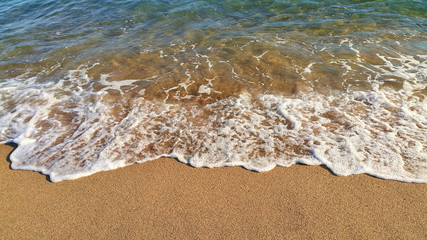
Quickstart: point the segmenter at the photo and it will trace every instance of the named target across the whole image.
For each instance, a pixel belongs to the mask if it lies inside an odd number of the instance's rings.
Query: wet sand
[[[7,157],[13,147],[0,145],[0,239],[197,239],[415,239],[427,239],[427,184],[413,184],[380,179],[364,175],[341,177],[334,175],[322,167],[297,165],[287,168],[278,167],[269,172],[257,173],[235,167],[211,169],[190,167],[171,159],[162,159],[102,173],[71,181],[52,183],[43,175],[35,172],[11,170]]]

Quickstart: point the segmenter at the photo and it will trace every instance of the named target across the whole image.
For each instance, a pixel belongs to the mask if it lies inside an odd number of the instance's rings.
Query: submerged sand
[[[287,168],[277,167],[269,172],[257,173],[234,167],[209,169],[189,167],[172,159],[161,159],[112,171],[104,172],[76,180],[52,183],[43,175],[35,172],[11,170],[7,157],[13,147],[0,145],[0,235],[2,239],[168,239],[319,239],[323,238],[350,239],[427,239],[427,184],[415,184],[380,179],[364,175],[356,175],[345,177],[336,176],[323,167],[297,165]]]

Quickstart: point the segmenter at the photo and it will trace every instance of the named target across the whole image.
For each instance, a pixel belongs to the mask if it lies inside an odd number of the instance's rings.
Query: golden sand
[[[235,167],[211,169],[190,167],[171,159],[161,159],[112,171],[104,172],[76,180],[52,183],[44,176],[35,172],[11,170],[7,157],[13,147],[0,145],[0,239],[206,239],[415,239],[427,239],[427,184],[414,184],[379,179],[365,175],[343,177],[335,176],[323,167],[297,165],[287,168],[278,167],[269,172],[257,173]]]

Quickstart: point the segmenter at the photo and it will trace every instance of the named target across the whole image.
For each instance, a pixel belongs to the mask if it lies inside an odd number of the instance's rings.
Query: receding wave
[[[172,88],[167,81],[162,96],[145,98],[146,92],[153,84],[157,89],[161,83],[153,83],[161,77],[155,75],[144,79],[110,80],[109,74],[103,74],[97,79],[88,76],[88,72],[98,65],[82,66],[76,70],[71,70],[58,82],[38,83],[38,76],[18,80],[10,79],[2,84],[2,101],[17,107],[2,114],[1,134],[20,145],[11,156],[13,168],[40,171],[51,176],[52,181],[71,179],[164,156],[176,158],[197,167],[243,166],[248,169],[265,172],[276,166],[287,166],[297,163],[313,165],[326,164],[335,174],[342,175],[365,173],[384,178],[418,182],[426,182],[426,157],[427,127],[425,90],[426,84],[424,79],[427,67],[426,56],[393,58],[377,57],[383,61],[383,65],[375,65],[376,72],[403,78],[402,88],[396,89],[372,80],[372,89],[362,91],[332,90],[326,95],[307,86],[296,92],[267,94],[261,91],[250,93],[245,91],[219,98],[227,86],[215,86],[216,78],[194,78],[188,69],[183,73],[189,76]],[[316,63],[310,64],[301,76],[309,76]],[[256,61],[266,57],[266,53],[254,57]],[[190,85],[195,85],[198,91],[189,92]],[[209,69],[222,60],[205,65]],[[230,72],[240,78],[233,68],[229,67]],[[199,56],[208,62],[207,56]]]

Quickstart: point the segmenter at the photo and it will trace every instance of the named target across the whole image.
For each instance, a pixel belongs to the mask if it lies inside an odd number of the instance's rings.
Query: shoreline
[[[427,239],[427,184],[409,183],[378,179],[367,175],[335,176],[328,170],[319,166],[294,165],[290,167],[277,167],[270,171],[261,173],[249,171],[240,167],[204,168],[193,168],[173,159],[160,159],[100,173],[74,180],[55,183],[49,182],[46,176],[36,172],[11,170],[7,157],[13,147],[0,144],[1,212],[0,235],[5,239],[18,239],[37,238],[62,239],[66,238],[81,239],[93,238],[112,239],[172,238],[209,239],[227,238],[232,239],[260,238],[265,239],[349,238],[354,239]]]

